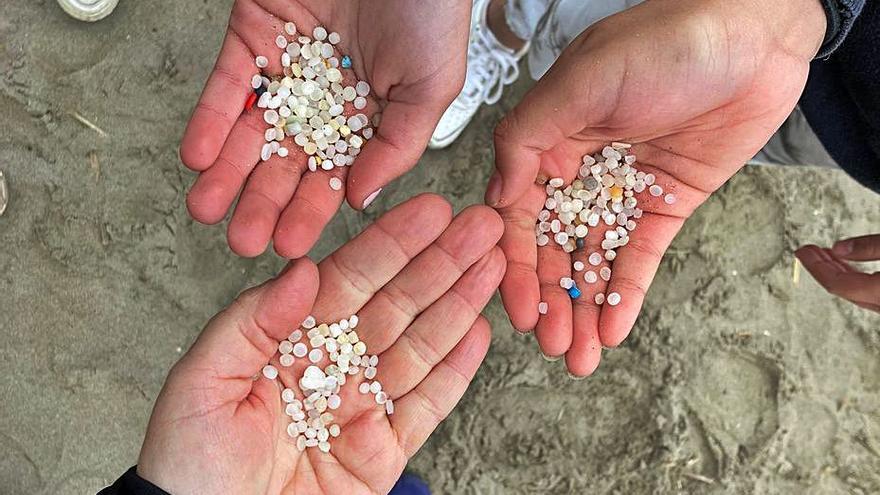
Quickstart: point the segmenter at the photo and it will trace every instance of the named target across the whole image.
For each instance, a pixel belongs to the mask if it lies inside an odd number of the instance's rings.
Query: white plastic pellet
[[[280,147],[277,153],[279,157],[283,158],[288,156],[289,152],[289,150],[285,147]]]
[[[377,374],[377,369],[374,367],[370,366],[365,369],[364,373],[364,377],[369,380],[371,380],[375,378]]]
[[[362,394],[366,394],[370,392],[370,384],[367,382],[362,382],[359,386],[358,391]]]
[[[341,399],[337,394],[336,396],[335,394],[330,396],[327,400],[327,407],[332,410],[338,409],[340,407],[341,403]]]
[[[656,197],[657,197],[663,194],[663,190],[660,186],[655,184],[655,185],[650,186],[649,191],[650,195]]]
[[[374,394],[375,394],[379,393],[382,389],[381,383],[377,381],[374,381],[370,383],[370,392]]]
[[[358,81],[355,86],[355,90],[357,95],[364,97],[368,95],[370,91],[370,86],[367,82],[363,81]]]
[[[539,314],[543,315],[547,314],[549,307],[548,303],[543,301],[540,301],[538,305],[538,310]]]
[[[337,191],[341,190],[342,186],[342,182],[339,178],[335,177],[331,177],[329,181],[329,186],[332,190]]]
[[[325,28],[321,26],[317,26],[313,31],[313,35],[314,39],[321,41],[322,41],[326,38],[328,34]]]
[[[671,205],[675,203],[676,202],[676,198],[674,194],[669,193],[664,196],[664,202],[669,205]]]
[[[379,392],[375,394],[375,400],[379,405],[384,404],[387,402],[388,398],[386,393],[382,391]],[[375,383],[379,383],[377,382],[372,382]]]
[[[602,261],[602,255],[597,252],[595,252],[589,255],[588,262],[593,266],[598,266]]]
[[[289,35],[293,37],[296,33],[296,27],[295,23],[291,22],[287,22],[284,27],[285,32]]]
[[[332,44],[337,44],[341,41],[341,37],[339,33],[335,32],[331,32],[328,36],[328,41]]]
[[[579,261],[575,261],[573,264],[573,269],[574,267],[575,271],[580,271],[584,270],[585,266],[583,262]]]
[[[293,390],[289,388],[286,388],[282,390],[281,396],[282,400],[286,403],[291,403],[296,399],[295,394]]]
[[[279,358],[279,361],[281,365],[285,367],[289,367],[292,366],[295,361],[295,359],[293,355],[289,354],[281,354]]]
[[[278,375],[278,369],[271,365],[267,365],[262,368],[262,373],[265,378],[272,380],[276,379]]]
[[[301,358],[307,355],[309,351],[307,346],[305,343],[299,342],[294,345],[292,353],[296,358]]]
[[[267,57],[263,56],[257,56],[255,59],[255,63],[257,67],[262,68],[264,68],[268,66],[268,61]]]
[[[358,110],[363,110],[366,106],[366,100],[363,96],[359,96],[354,99],[353,104],[354,108]]]
[[[596,283],[598,280],[598,276],[595,271],[589,270],[584,273],[584,279],[586,283],[591,284]]]
[[[615,292],[612,292],[608,294],[607,299],[607,303],[612,306],[615,306],[620,303],[621,299],[621,297],[619,293]]]
[[[602,293],[597,293],[594,298],[594,302],[598,305],[602,305],[605,301],[605,295]]]
[[[602,267],[599,271],[599,275],[602,280],[606,281],[610,281],[611,277],[611,270],[610,268],[606,266],[607,267]]]
[[[280,35],[276,37],[275,43],[278,48],[284,49],[288,46],[288,42],[285,36],[281,35]]]
[[[315,348],[317,349],[312,349],[308,354],[309,361],[313,363],[317,363],[323,359],[324,355],[323,351],[320,349]]]
[[[566,290],[567,290],[574,286],[574,280],[568,277],[562,277],[560,280],[560,287]]]

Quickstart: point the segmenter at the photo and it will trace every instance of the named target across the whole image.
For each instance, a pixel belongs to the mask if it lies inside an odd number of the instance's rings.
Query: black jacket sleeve
[[[880,0],[866,3],[859,16],[853,23],[846,39],[828,59],[817,59],[812,62],[806,87],[800,102],[801,108],[814,131],[830,155],[834,158],[838,165],[864,186],[880,193],[880,43],[877,38],[880,31]]]
[[[100,491],[97,495],[171,495],[158,487],[140,477],[136,471],[136,466],[134,466],[127,471],[112,485]]]

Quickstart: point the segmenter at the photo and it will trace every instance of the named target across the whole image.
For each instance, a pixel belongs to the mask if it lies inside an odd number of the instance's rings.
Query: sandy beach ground
[[[804,242],[828,243],[843,236],[880,232],[880,199],[835,170],[767,167],[744,169],[697,211],[668,252],[631,338],[621,348],[608,352],[594,378],[574,383],[560,364],[543,361],[531,336],[514,335],[498,299],[485,311],[493,324],[494,343],[488,358],[464,400],[410,464],[439,494],[880,493],[880,317],[830,297],[805,273],[795,278],[792,251]],[[4,0],[0,16],[0,168],[7,177],[11,200],[0,226],[0,494],[85,494],[109,483],[135,462],[150,410],[170,366],[190,344],[206,320],[243,289],[273,275],[283,264],[273,253],[251,260],[237,258],[226,246],[224,227],[198,225],[187,216],[183,198],[194,177],[178,161],[176,145],[220,45],[231,1],[147,2],[122,1],[112,17],[90,26],[66,17],[53,1]],[[479,201],[492,164],[491,128],[531,84],[524,77],[497,106],[485,108],[452,149],[426,153],[417,170],[390,186],[366,215],[343,209],[312,253],[319,260],[389,207],[422,190],[442,193],[459,209]],[[75,120],[77,113],[107,131],[105,137]]]

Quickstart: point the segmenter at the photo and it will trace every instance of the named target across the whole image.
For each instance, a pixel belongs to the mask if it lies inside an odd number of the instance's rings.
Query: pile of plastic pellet
[[[650,195],[658,197],[664,194],[663,188],[655,183],[655,176],[635,169],[636,157],[630,152],[631,144],[615,142],[605,148],[598,154],[584,156],[578,175],[571,185],[565,186],[563,178],[551,178],[546,185],[547,200],[536,221],[536,241],[539,246],[546,246],[552,241],[559,245],[568,254],[585,248],[585,240],[593,228],[604,230],[604,238],[601,243],[601,252],[592,252],[586,258],[589,267],[582,261],[573,261],[573,270],[588,284],[594,284],[600,279],[610,282],[612,271],[608,265],[595,270],[604,261],[613,262],[617,255],[616,249],[629,243],[629,233],[634,230],[643,213],[635,196],[647,189]],[[559,284],[574,300],[582,295],[576,279],[571,277],[562,277]],[[606,303],[614,307],[621,302],[621,295],[615,291],[607,294],[601,292],[594,295],[594,302],[599,305]],[[539,314],[547,314],[548,303],[541,301],[538,306]],[[675,203],[675,195],[666,194],[663,201],[667,204]]]
[[[382,389],[381,383],[375,379],[377,374],[378,356],[367,354],[366,344],[360,340],[355,330],[358,324],[358,317],[354,315],[349,318],[330,324],[316,324],[315,318],[310,316],[303,322],[300,329],[294,330],[288,338],[279,343],[280,363],[283,367],[290,367],[299,359],[307,358],[310,363],[297,384],[303,400],[297,399],[297,392],[291,388],[284,388],[281,393],[282,402],[285,406],[285,413],[292,418],[287,427],[287,433],[296,443],[297,448],[301,451],[311,447],[316,447],[325,453],[330,451],[329,438],[338,437],[341,431],[339,425],[334,423],[333,410],[340,408],[342,401],[338,392],[348,379],[362,372],[365,379],[359,386],[361,394],[372,393],[377,404],[384,406],[386,413],[390,415],[395,411],[393,402]],[[268,379],[275,380],[280,372],[270,363],[263,368],[262,373]],[[326,353],[331,363],[325,367],[320,368]],[[302,342],[304,335],[308,343]]]
[[[270,127],[265,130],[265,143],[261,150],[261,160],[266,161],[274,154],[284,158],[290,153],[283,143],[289,136],[309,156],[308,169],[314,172],[320,168],[328,171],[336,167],[350,166],[360,152],[364,142],[372,137],[374,132],[366,115],[360,112],[347,118],[344,114],[345,104],[350,102],[355,110],[364,110],[371,87],[366,81],[359,81],[353,86],[342,86],[343,75],[340,69],[351,67],[350,57],[344,56],[342,62],[336,57],[336,46],[341,39],[339,34],[319,26],[314,29],[312,38],[298,33],[295,24],[290,22],[285,25],[284,32],[295,40],[280,34],[276,39],[276,46],[282,50],[280,57],[284,75],[271,78],[259,73],[252,77],[251,85],[258,96],[255,105],[264,110],[263,119]],[[261,69],[268,67],[269,59],[261,55],[255,58],[256,66]],[[342,184],[330,183],[332,189],[339,190]]]

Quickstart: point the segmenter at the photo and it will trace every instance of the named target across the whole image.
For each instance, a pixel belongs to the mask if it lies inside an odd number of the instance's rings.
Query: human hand
[[[191,349],[173,368],[154,408],[138,464],[139,475],[171,493],[330,493],[385,493],[391,488],[409,460],[460,399],[487,351],[490,338],[489,323],[479,314],[499,284],[506,266],[497,244],[503,223],[489,207],[469,207],[452,220],[450,205],[436,195],[421,195],[396,207],[319,264],[318,271],[307,258],[294,262],[274,280],[245,292],[228,308],[212,319]],[[283,386],[294,389],[309,361],[300,358],[289,368],[278,364],[277,346],[310,312],[321,323],[359,314],[358,334],[371,354],[379,355],[378,378],[396,407],[389,417],[370,395],[357,392],[364,374],[351,376],[341,390],[342,406],[333,413],[342,431],[327,455],[313,448],[301,453],[285,431],[290,418],[285,415],[279,394]],[[278,382],[255,376],[269,360],[279,369]]]
[[[858,262],[880,261],[880,233],[842,240],[835,243],[832,249],[826,249],[813,245],[804,246],[795,253],[797,257],[819,284],[832,294],[843,298],[863,308],[880,313],[880,272],[864,273],[854,268],[849,262],[853,261]]]
[[[495,141],[498,170],[490,181],[485,201],[498,208],[506,225],[501,244],[509,265],[500,291],[513,326],[521,331],[533,330],[544,355],[564,356],[570,373],[581,377],[591,374],[599,364],[602,346],[615,347],[630,333],[660,260],[686,218],[763,146],[793,109],[805,84],[809,63],[822,43],[826,23],[824,11],[817,0],[790,0],[769,4],[748,0],[650,0],[596,24],[571,43],[548,73],[498,125]],[[568,183],[576,176],[583,155],[596,152],[611,141],[631,142],[639,170],[656,175],[658,184],[678,198],[673,206],[646,194],[639,196],[639,207],[645,211],[627,245],[619,250],[610,281],[581,286],[584,296],[574,301],[559,285],[560,278],[570,276],[573,258],[553,243],[538,249],[535,239],[535,219],[545,200],[544,186],[536,185],[536,176],[561,177]],[[594,305],[594,293],[618,291],[623,300],[615,307]],[[582,261],[597,248],[603,234],[594,228],[586,240],[586,249],[572,254]],[[538,316],[538,301],[549,303],[548,314]]]
[[[461,88],[463,81],[471,2],[466,0],[442,0],[428,3],[393,0],[378,4],[364,0],[237,0],[233,7],[224,44],[182,140],[179,155],[186,166],[200,173],[186,200],[193,219],[210,225],[222,220],[241,189],[241,195],[228,228],[229,245],[238,255],[252,257],[263,252],[271,239],[279,255],[294,259],[307,253],[346,196],[352,207],[363,208],[366,198],[413,167],[421,155],[440,116]],[[364,114],[382,113],[381,123],[349,171],[344,167],[312,173],[307,170],[307,154],[290,142],[288,158],[273,155],[267,162],[259,162],[266,127],[261,109],[242,111],[251,90],[251,77],[260,71],[253,62],[257,55],[268,56],[270,64],[263,73],[281,75],[280,50],[274,43],[287,21],[295,22],[298,31],[310,36],[317,24],[342,35],[337,49],[352,58],[355,78],[368,82],[372,88]],[[336,176],[347,185],[336,192],[328,187],[328,178]],[[355,84],[351,71],[343,70],[345,86]],[[354,113],[347,103],[346,115]]]

